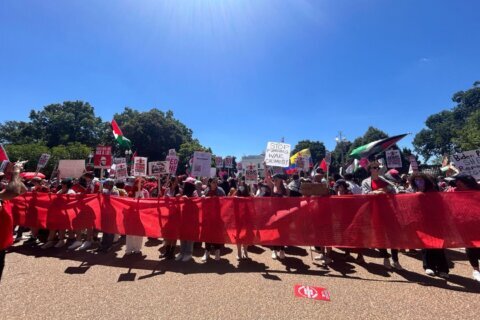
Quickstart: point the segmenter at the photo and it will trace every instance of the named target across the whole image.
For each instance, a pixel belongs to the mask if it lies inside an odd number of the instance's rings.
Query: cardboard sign
[[[85,160],[59,160],[58,169],[60,172],[60,178],[78,178],[82,176],[85,170]]]
[[[330,294],[326,288],[317,287],[301,285],[295,285],[294,288],[294,292],[296,297],[300,297],[310,299],[324,301],[331,301],[330,298]]]
[[[215,162],[216,168],[222,168],[223,166],[223,158],[221,157],[217,157],[219,156],[215,157]]]
[[[111,146],[97,146],[94,157],[94,167],[97,168],[104,168],[102,169],[110,168],[112,164]]]
[[[157,161],[155,162],[150,162],[148,163],[149,167],[149,175],[157,176],[162,175],[164,175],[169,173],[168,168],[169,170],[169,163],[166,161]]]
[[[211,157],[212,157],[211,153],[205,152],[195,151],[194,153],[192,165],[192,170],[190,174],[193,176],[204,177],[209,177],[211,173],[210,166],[211,168]]]
[[[147,174],[147,158],[145,157],[134,157],[134,164],[132,172],[133,177],[134,176],[146,176]]]
[[[468,174],[472,176],[476,179],[480,179],[480,148],[475,150],[466,151],[461,153],[457,153],[451,156],[451,160],[454,164],[457,169],[462,173]]]
[[[265,162],[267,166],[289,167],[290,163],[290,157],[291,145],[289,144],[274,142],[268,142],[266,150],[265,158]]]
[[[253,168],[253,165],[252,167],[246,170],[245,173],[245,183],[250,184],[254,184],[258,182],[258,173],[257,169]]]
[[[224,162],[225,162],[224,166],[229,169],[233,168],[233,158],[229,156],[226,157]]]
[[[388,168],[402,168],[402,162],[401,155],[399,150],[387,150],[386,152],[385,150],[386,159],[386,163]]]
[[[115,165],[115,175],[116,179],[121,180],[123,180],[122,181],[126,179],[128,175],[127,168],[127,164],[125,163],[119,163]]]
[[[168,169],[167,167],[168,173],[175,175],[178,167],[179,161],[179,157],[175,155],[170,155],[166,157],[166,161],[168,164]]]
[[[41,169],[45,167],[47,163],[50,158],[50,154],[45,153],[40,156],[37,166],[37,169]]]
[[[325,184],[326,183],[308,183],[304,182],[301,184],[301,188],[300,193],[305,196],[327,196],[331,193],[330,192],[328,188]]]

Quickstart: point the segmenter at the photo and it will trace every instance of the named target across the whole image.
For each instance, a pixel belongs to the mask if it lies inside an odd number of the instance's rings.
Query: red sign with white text
[[[330,295],[326,288],[301,285],[295,285],[294,287],[295,295],[296,297],[300,297],[304,298],[317,300],[330,301]]]
[[[112,164],[112,161],[111,146],[97,146],[96,151],[94,157],[94,167],[97,168],[110,168]]]

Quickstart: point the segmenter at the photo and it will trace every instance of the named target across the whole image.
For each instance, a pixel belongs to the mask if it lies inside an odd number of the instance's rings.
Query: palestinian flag
[[[359,147],[353,150],[350,154],[351,157],[356,159],[367,158],[372,155],[380,153],[386,150],[397,143],[400,140],[408,134],[402,134],[396,136],[390,137],[383,139],[371,142],[365,145]]]
[[[131,141],[124,136],[117,123],[114,119],[113,119],[111,123],[114,136],[117,142],[120,146],[125,148],[127,149],[131,149]]]

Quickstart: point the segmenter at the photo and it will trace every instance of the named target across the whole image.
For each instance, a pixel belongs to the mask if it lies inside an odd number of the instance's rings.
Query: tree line
[[[0,142],[6,144],[7,151],[12,161],[23,159],[38,159],[42,153],[50,153],[53,157],[46,169],[47,173],[51,171],[55,162],[61,159],[87,159],[97,145],[111,145],[114,156],[124,156],[125,150],[120,149],[115,143],[109,121],[105,121],[95,115],[94,108],[88,102],[78,101],[68,101],[61,103],[47,105],[38,111],[31,110],[28,121],[6,121],[0,125]],[[413,141],[414,151],[427,161],[431,159],[438,161],[445,154],[480,148],[480,81],[476,81],[469,90],[456,92],[451,99],[455,104],[452,108],[430,115],[425,122],[426,127],[416,134]],[[211,148],[206,147],[193,137],[193,131],[175,117],[171,110],[164,112],[156,108],[142,112],[126,106],[123,112],[115,114],[113,118],[117,121],[125,136],[133,142],[133,150],[138,150],[139,155],[147,157],[151,160],[164,160],[170,149],[176,149],[180,159],[179,169],[182,173],[194,151],[205,151],[212,152]],[[333,172],[338,172],[340,166],[350,161],[349,153],[356,148],[373,141],[388,137],[387,133],[377,128],[370,126],[363,135],[351,141],[342,139],[338,141],[333,151],[331,168]],[[323,141],[301,140],[293,147],[292,154],[306,148],[310,148],[313,162],[317,163],[325,157],[326,149]],[[401,152],[407,166],[406,159],[414,152],[405,147]],[[35,170],[36,162],[32,161],[27,164],[27,170]]]

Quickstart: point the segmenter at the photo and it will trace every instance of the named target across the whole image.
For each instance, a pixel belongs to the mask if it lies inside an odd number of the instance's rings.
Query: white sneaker
[[[89,241],[85,241],[79,248],[78,250],[80,251],[89,249],[92,245],[93,244]]]
[[[480,282],[480,271],[476,270],[474,270],[472,276],[473,274],[473,278],[477,281]]]
[[[82,245],[82,241],[78,241],[78,240],[76,241],[71,245],[68,247],[68,250],[74,250],[78,248]]]
[[[55,243],[54,241],[48,241],[40,247],[43,249],[47,249],[52,247],[56,244]]]
[[[220,250],[218,249],[216,250],[215,251],[215,260],[218,261],[220,260]]]
[[[211,253],[207,250],[205,250],[205,252],[201,260],[203,262],[207,262],[209,258],[210,254]]]
[[[245,259],[249,259],[248,254],[248,253],[247,249],[243,249],[243,257],[241,258]]]
[[[388,258],[384,258],[383,266],[384,264],[385,268],[390,269],[392,268],[390,261],[390,259]]]
[[[184,255],[181,261],[183,262],[187,262],[191,260],[192,259],[192,255],[191,254],[187,254],[185,255]]]
[[[392,265],[394,269],[399,270],[403,270],[403,268],[398,261],[393,261],[393,264]]]
[[[427,269],[426,268],[425,273],[430,276],[435,276],[435,272],[431,269]]]
[[[177,255],[175,259],[177,261],[181,261],[183,258],[183,253],[182,255],[181,253]]]
[[[323,253],[321,253],[313,258],[315,259],[313,260],[325,260],[325,257]]]
[[[61,247],[65,246],[66,242],[63,238],[62,240],[58,240],[58,241],[55,245],[54,247],[57,248],[63,248]]]
[[[277,260],[277,252],[274,250],[272,250],[272,252],[271,256],[273,260]]]
[[[278,256],[279,259],[281,260],[285,259],[285,254],[284,250],[280,250]]]

